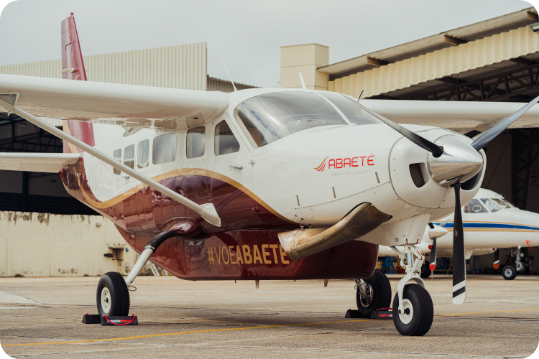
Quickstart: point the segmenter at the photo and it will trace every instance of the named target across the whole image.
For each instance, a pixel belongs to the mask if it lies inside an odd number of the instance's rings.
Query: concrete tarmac
[[[445,358],[482,357],[528,357],[537,349],[539,342],[539,276],[519,276],[513,281],[506,281],[500,276],[468,276],[468,298],[463,306],[452,305],[452,282],[450,276],[438,275],[435,279],[425,281],[434,303],[435,316],[431,331],[423,337],[402,337],[396,330],[391,320],[344,319],[345,310],[356,308],[354,283],[350,281],[330,281],[327,289],[320,280],[300,281],[260,281],[260,289],[255,289],[255,281],[189,282],[170,277],[138,277],[134,283],[138,290],[131,293],[132,312],[138,316],[139,326],[107,327],[80,324],[84,313],[96,313],[95,300],[98,277],[69,278],[0,278],[0,342],[4,351],[13,357],[108,358],[265,358],[384,358],[441,357]],[[398,276],[390,276],[393,294],[398,282]]]

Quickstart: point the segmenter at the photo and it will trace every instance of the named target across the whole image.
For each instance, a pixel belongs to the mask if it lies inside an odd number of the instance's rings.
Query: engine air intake
[[[412,179],[416,187],[420,188],[424,186],[425,185],[425,181],[422,172],[420,163],[416,163],[414,164],[410,164],[409,166]]]

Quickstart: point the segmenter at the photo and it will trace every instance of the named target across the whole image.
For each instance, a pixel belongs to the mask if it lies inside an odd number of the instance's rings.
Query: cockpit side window
[[[358,125],[373,124],[378,124],[382,122],[374,119],[368,119],[363,116],[363,111],[361,107],[355,102],[341,94],[337,93],[327,92],[322,92],[319,94],[326,98],[334,104],[347,118],[350,122]]]
[[[481,198],[481,200],[484,204],[487,209],[491,212],[496,212],[503,209],[503,207],[499,206],[496,202],[489,198]]]
[[[292,134],[315,127],[335,125],[348,125],[338,112],[326,101],[313,93],[297,92],[279,92],[270,93],[248,99],[237,106],[235,112],[235,118],[255,149],[261,147]]]
[[[216,156],[228,154],[238,152],[240,148],[240,145],[230,128],[226,121],[221,121],[215,128],[214,147],[214,151]]]
[[[480,201],[476,199],[472,199],[471,201],[467,203],[464,207],[464,213],[488,213],[488,212],[483,206],[480,202]]]

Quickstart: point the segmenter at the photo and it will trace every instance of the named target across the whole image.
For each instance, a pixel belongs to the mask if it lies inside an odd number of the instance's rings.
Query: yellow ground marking
[[[360,320],[337,321],[313,323],[293,324],[286,324],[262,326],[235,328],[210,329],[206,330],[190,331],[172,333],[154,334],[117,338],[99,339],[77,341],[57,342],[36,343],[16,344],[10,344],[2,345],[2,347],[23,346],[48,345],[73,344],[114,341],[138,339],[157,337],[168,336],[202,333],[232,331],[256,329],[262,329],[284,327],[305,326],[329,324],[352,323],[370,321],[376,320],[374,319],[358,319]],[[519,312],[526,311],[539,311],[539,307],[532,309],[526,309],[502,311],[493,311],[475,312],[463,313],[445,314],[434,316],[439,317],[476,314],[497,313]]]

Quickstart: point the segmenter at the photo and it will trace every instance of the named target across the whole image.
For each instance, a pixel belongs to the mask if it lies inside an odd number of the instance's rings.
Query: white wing
[[[168,130],[184,129],[202,125],[212,120],[227,108],[229,101],[228,94],[217,92],[199,91],[152,87],[83,81],[68,81],[60,79],[56,79],[0,74],[0,94],[18,94],[17,106],[35,115],[64,119],[104,123],[111,123],[129,127],[140,127],[144,128],[154,126],[161,129]]]
[[[464,133],[474,130],[482,132],[491,127],[504,118],[520,109],[524,103],[444,101],[409,101],[387,100],[361,100],[362,104],[396,122],[403,124],[414,124],[427,125],[450,129]],[[536,105],[518,119],[510,128],[529,127],[539,127],[539,105]]]

